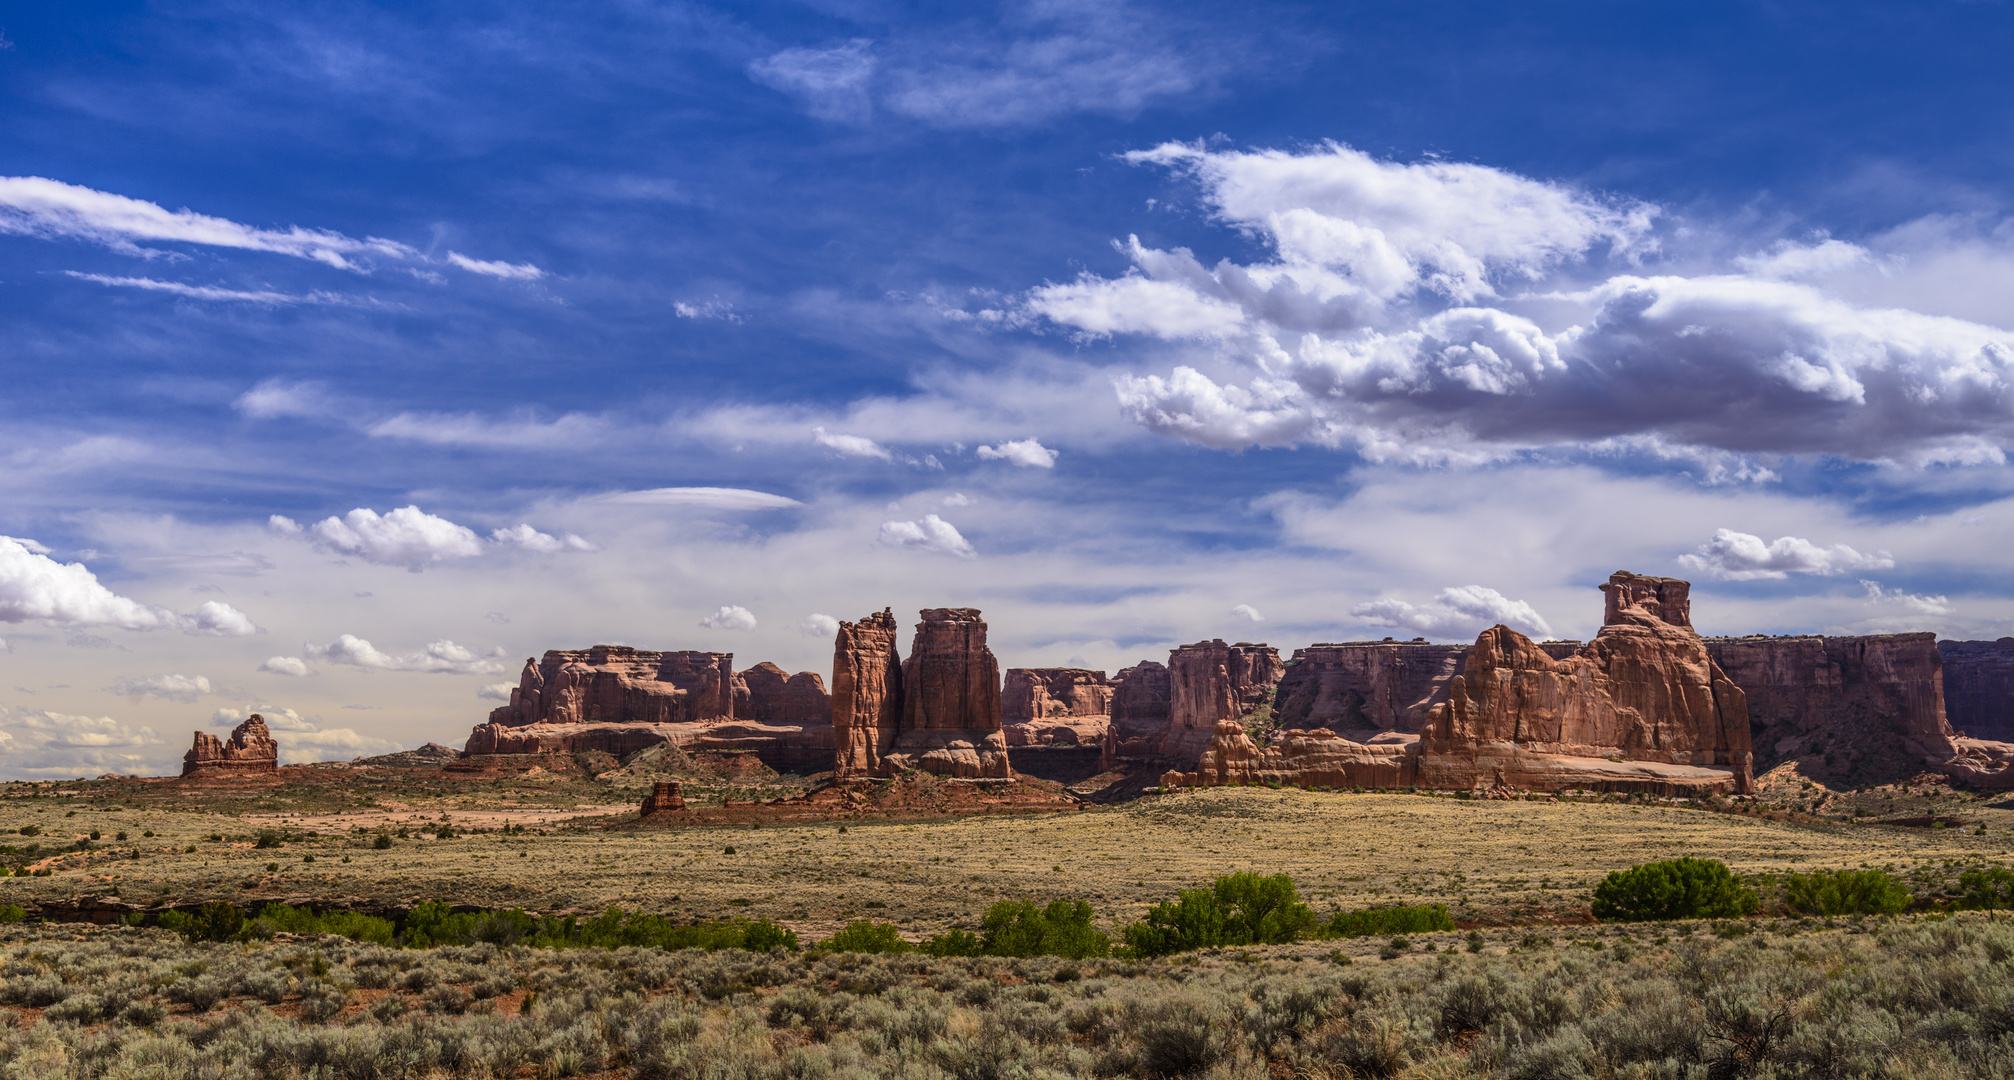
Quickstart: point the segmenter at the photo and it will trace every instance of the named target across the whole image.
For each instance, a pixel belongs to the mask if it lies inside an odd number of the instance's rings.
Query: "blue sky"
[[[264,710],[295,760],[461,739],[528,654],[610,640],[827,669],[831,619],[960,603],[984,608],[1004,664],[1118,667],[1209,636],[1297,645],[1388,634],[1463,641],[1498,620],[1531,634],[1584,638],[1599,624],[1595,584],[1616,568],[1691,577],[1703,631],[2008,633],[2014,274],[2007,4],[1070,5],[629,4],[0,5],[0,536],[0,776],[166,769],[198,729]]]

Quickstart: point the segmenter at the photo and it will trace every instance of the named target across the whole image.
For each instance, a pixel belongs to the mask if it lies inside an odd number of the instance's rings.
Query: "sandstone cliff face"
[[[1268,645],[1247,643],[1228,645],[1220,639],[1179,647],[1171,653],[1168,667],[1171,686],[1168,730],[1158,749],[1158,756],[1181,762],[1194,762],[1213,739],[1218,721],[1236,720],[1265,702],[1279,681],[1284,670],[1276,649]]]
[[[903,673],[897,652],[897,623],[891,612],[887,609],[854,622],[841,622],[835,643],[832,703],[836,774],[842,778],[886,775],[881,756],[892,747],[903,712]]]
[[[1943,664],[1944,696],[1949,727],[1974,739],[2014,743],[2014,637],[2005,637],[1992,641],[1941,641],[1936,644]]]
[[[1709,639],[1708,654],[1746,694],[1758,772],[1795,758],[1806,775],[1853,783],[1878,782],[1916,774],[1929,762],[1949,760],[1958,752],[1946,716],[1946,696],[1939,647],[1930,633],[1854,637],[1761,637]]]
[[[1101,766],[1108,770],[1120,767],[1125,760],[1155,758],[1167,732],[1172,691],[1169,669],[1158,662],[1146,661],[1119,672],[1114,681],[1111,719],[1102,745]]]
[[[1538,644],[1502,625],[1483,632],[1431,706],[1420,739],[1389,731],[1362,743],[1327,730],[1286,729],[1269,747],[1258,748],[1235,722],[1216,724],[1193,772],[1170,771],[1166,785],[1266,782],[1321,786],[1423,786],[1440,789],[1550,789],[1570,787],[1686,794],[1753,790],[1746,706],[1742,692],[1717,668],[1689,622],[1689,587],[1682,581],[1618,573],[1605,585],[1607,622],[1593,641],[1560,659],[1563,643]],[[1305,698],[1318,701],[1323,669],[1317,666],[1302,682],[1317,688]],[[1347,658],[1330,655],[1330,677],[1340,668]]]
[[[1071,668],[1016,668],[1007,670],[1002,693],[1002,728],[1009,746],[1100,746],[1110,724],[1114,686],[1101,671]]]
[[[509,727],[537,724],[632,723],[650,724],[699,722],[734,717],[736,681],[732,668],[733,654],[696,652],[649,652],[622,646],[598,645],[586,650],[550,650],[537,664],[528,659],[510,704],[492,711],[489,722]]]
[[[774,663],[764,662],[738,674],[737,679],[745,691],[745,705],[742,693],[738,690],[734,715],[736,719],[760,723],[782,723],[830,725],[833,705],[821,678],[816,672],[800,672],[790,676]]]
[[[182,775],[228,775],[274,772],[277,768],[278,748],[260,714],[254,714],[237,726],[226,741],[204,732],[195,732],[192,748],[185,754]]]
[[[912,640],[910,656],[902,665],[902,712],[893,752],[883,754],[884,764],[895,769],[916,768],[948,776],[1006,778],[1011,776],[1001,721],[1001,682],[999,665],[987,645],[987,625],[976,608],[923,609]]]
[[[1421,731],[1433,702],[1444,695],[1447,684],[1459,673],[1470,646],[1386,641],[1319,644],[1295,651],[1280,680],[1272,711],[1277,725],[1283,728],[1306,729],[1326,728],[1342,732]]]
[[[1447,703],[1434,708],[1422,760],[1422,782],[1437,786],[1472,786],[1495,769],[1511,788],[1535,785],[1508,772],[1530,755],[1651,762],[1728,770],[1735,792],[1753,791],[1752,758],[1745,694],[1715,664],[1689,621],[1688,582],[1617,572],[1606,585],[1605,625],[1593,640],[1569,658],[1557,661],[1524,636],[1501,626],[1483,632],[1466,661],[1463,674],[1450,684]]]

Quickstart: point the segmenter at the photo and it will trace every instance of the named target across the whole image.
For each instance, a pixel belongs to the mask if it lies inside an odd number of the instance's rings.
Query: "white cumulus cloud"
[[[701,618],[698,624],[701,628],[741,631],[754,631],[757,627],[756,617],[747,608],[735,605],[723,605],[715,613]]]
[[[476,697],[481,700],[492,700],[509,703],[512,691],[517,687],[515,683],[504,682],[483,685],[477,690]]]
[[[1509,599],[1496,590],[1478,585],[1444,588],[1431,602],[1417,606],[1401,600],[1388,598],[1357,605],[1350,613],[1373,625],[1410,630],[1421,636],[1459,639],[1473,637],[1492,625],[1506,625],[1541,638],[1552,638],[1553,630],[1528,602]]]
[[[1202,264],[1191,252],[1124,243],[1131,270],[1031,289],[1024,313],[1081,333],[1171,340],[1205,338],[1247,373],[1209,376],[1188,363],[1114,380],[1123,413],[1154,432],[1221,449],[1306,444],[1352,448],[1376,462],[1477,463],[1555,446],[1702,462],[1711,474],[1768,478],[1768,470],[1725,461],[1773,453],[1909,464],[2000,464],[2014,435],[2014,332],[1965,320],[1851,303],[1811,283],[1867,261],[1862,249],[1836,241],[1784,246],[1701,276],[1641,273],[1641,260],[1655,256],[1657,209],[1470,163],[1391,163],[1338,144],[1304,152],[1232,152],[1173,143],[1128,156],[1193,177],[1222,224],[1265,239],[1273,255],[1263,262]],[[1545,326],[1510,305],[1521,294],[1543,296],[1573,321]],[[1625,270],[1584,286],[1590,264],[1622,261]]]
[[[121,696],[154,697],[189,703],[214,692],[208,677],[176,674],[157,674],[124,679],[104,687],[107,691]]]
[[[570,532],[558,537],[543,533],[528,525],[522,523],[512,528],[492,530],[491,539],[497,543],[517,545],[531,551],[542,553],[554,553],[564,551],[575,551],[590,552],[599,550],[598,546]]]
[[[219,601],[207,601],[189,616],[120,596],[107,588],[81,563],[60,564],[46,554],[47,548],[31,540],[0,536],[0,622],[44,621],[67,626],[112,626],[133,630],[172,629],[200,636],[240,636],[257,633],[259,628],[243,613]]]
[[[1885,551],[1864,554],[1845,544],[1822,547],[1802,538],[1787,536],[1766,543],[1758,536],[1720,527],[1709,542],[1700,546],[1695,553],[1680,556],[1677,561],[1688,569],[1730,580],[1783,579],[1790,573],[1829,575],[1850,571],[1893,568],[1895,560]]]
[[[443,560],[476,557],[483,553],[482,541],[472,530],[409,505],[381,515],[368,508],[355,508],[342,518],[330,517],[307,529],[318,544],[330,550],[382,565],[404,566],[416,570]],[[282,519],[273,524],[284,531]]]
[[[1239,604],[1230,609],[1230,614],[1250,621],[1254,623],[1264,621],[1264,615],[1256,608],[1248,604]]]
[[[816,443],[844,456],[877,458],[883,460],[892,460],[894,455],[890,451],[873,440],[862,436],[830,433],[822,426],[817,426],[812,429],[813,438]]]
[[[376,670],[431,673],[500,675],[505,672],[503,665],[491,658],[479,656],[470,650],[445,639],[431,643],[419,650],[402,654],[387,654],[374,647],[370,641],[344,633],[329,645],[305,644],[304,651],[310,658],[343,665]]]
[[[1947,596],[1914,594],[1898,589],[1886,588],[1876,581],[1861,579],[1860,583],[1865,591],[1868,603],[1898,607],[1908,614],[1917,615],[1949,615],[1954,612]]]
[[[878,542],[883,546],[941,552],[963,558],[974,558],[977,552],[951,523],[945,521],[935,514],[929,514],[918,520],[885,522],[879,527]]]
[[[302,658],[287,656],[271,656],[261,663],[257,670],[264,672],[294,677],[304,677],[314,673]]]
[[[840,619],[820,613],[812,613],[799,622],[799,632],[807,637],[832,640],[837,633]]]
[[[977,448],[977,456],[986,460],[1004,460],[1018,466],[1045,468],[1053,468],[1058,456],[1056,451],[1043,446],[1033,437],[1027,439],[1004,441],[998,447],[982,445]]]

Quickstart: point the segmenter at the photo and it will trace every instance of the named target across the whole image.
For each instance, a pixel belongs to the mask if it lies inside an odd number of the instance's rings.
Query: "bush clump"
[[[1093,926],[1094,913],[1090,904],[1082,900],[1056,900],[1044,906],[1025,901],[1000,901],[988,909],[982,921],[983,935],[955,929],[935,936],[923,943],[920,950],[932,956],[996,956],[1017,957],[1056,956],[1079,959],[1108,956],[1113,946],[1108,935]]]
[[[1348,938],[1393,934],[1423,933],[1455,930],[1455,924],[1444,904],[1399,905],[1355,911],[1338,910],[1323,928],[1327,935]]]
[[[1154,905],[1144,921],[1124,928],[1125,942],[1135,955],[1143,957],[1161,956],[1200,948],[1292,942],[1316,923],[1311,909],[1300,899],[1290,876],[1284,874],[1271,876],[1242,872],[1219,878],[1210,889],[1184,890],[1177,900]]]
[[[2006,868],[1997,867],[1991,869],[1965,872],[1960,875],[1959,882],[1960,893],[1955,906],[1971,910],[1991,910],[2014,909],[2014,872]]]
[[[896,926],[884,923],[877,924],[865,919],[850,922],[841,930],[818,944],[818,948],[827,951],[878,954],[896,954],[909,952],[917,948],[901,937]]]
[[[1628,870],[1612,872],[1595,890],[1592,911],[1599,920],[1634,921],[1742,917],[1754,913],[1760,905],[1756,893],[1738,883],[1724,862],[1686,857],[1637,866]]]
[[[1839,915],[1895,914],[1907,910],[1913,898],[1910,892],[1882,870],[1842,870],[1789,875],[1784,882],[1784,903],[1797,914],[1830,916]]]

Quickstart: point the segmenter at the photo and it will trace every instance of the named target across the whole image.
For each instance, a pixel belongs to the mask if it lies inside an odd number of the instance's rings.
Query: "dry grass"
[[[1958,867],[2014,857],[2014,812],[1978,804],[1989,834],[1830,823],[1787,823],[1660,805],[1464,801],[1416,796],[1235,789],[1193,792],[1062,814],[893,822],[622,831],[600,827],[619,818],[563,820],[579,811],[614,807],[608,788],[569,778],[573,807],[536,782],[485,782],[439,793],[375,791],[369,805],[277,806],[284,793],[249,799],[233,815],[136,806],[134,784],[72,785],[73,795],[0,798],[0,830],[39,823],[45,849],[99,830],[98,850],[39,859],[54,876],[0,879],[0,904],[106,897],[141,905],[225,899],[245,906],[277,898],[400,907],[429,897],[485,907],[596,910],[612,905],[682,916],[765,915],[818,937],[850,916],[885,918],[918,935],[972,922],[995,899],[1089,898],[1106,921],[1129,922],[1154,902],[1237,869],[1290,874],[1319,909],[1396,902],[1446,902],[1460,920],[1525,921],[1576,917],[1602,874],[1638,863],[1683,855],[1721,858],[1743,874],[1868,865],[1894,869],[1920,889],[1955,875]],[[526,822],[531,833],[421,837],[415,825],[444,817],[460,829]],[[376,829],[406,827],[390,851],[371,848]],[[261,829],[291,838],[277,849],[252,846]]]

